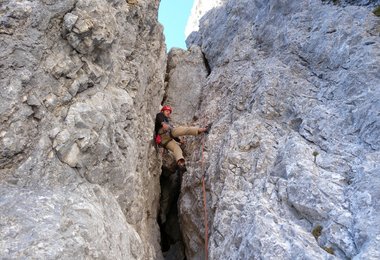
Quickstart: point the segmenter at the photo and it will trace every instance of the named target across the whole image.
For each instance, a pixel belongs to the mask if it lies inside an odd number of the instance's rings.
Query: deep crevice
[[[173,171],[163,166],[160,178],[161,193],[160,200],[160,207],[158,219],[161,235],[161,249],[165,260],[186,260],[184,245],[181,232],[178,213],[178,199],[180,194],[182,178],[182,171]]]
[[[206,54],[202,52],[202,55],[205,67],[207,71],[207,78],[211,73],[211,68],[209,63],[205,55]]]

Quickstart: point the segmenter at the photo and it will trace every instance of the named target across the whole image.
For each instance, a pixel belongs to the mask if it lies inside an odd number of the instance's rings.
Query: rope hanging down
[[[205,243],[205,260],[208,260],[208,225],[207,206],[206,192],[205,183],[205,177],[204,160],[204,141],[205,137],[203,135],[202,140],[202,156],[201,163],[202,179],[203,200],[204,210],[204,216],[205,234],[205,239],[204,237]]]

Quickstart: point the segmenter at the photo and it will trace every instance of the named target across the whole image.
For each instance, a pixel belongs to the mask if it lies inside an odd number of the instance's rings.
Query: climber
[[[180,147],[177,142],[182,143],[184,142],[178,136],[191,135],[195,136],[199,134],[204,133],[208,134],[211,127],[211,124],[204,128],[194,127],[173,127],[171,124],[169,119],[172,112],[172,108],[168,105],[162,106],[161,112],[156,115],[155,126],[155,140],[156,144],[161,146],[169,150],[173,153],[178,166],[182,170],[186,170],[185,163],[182,151]]]

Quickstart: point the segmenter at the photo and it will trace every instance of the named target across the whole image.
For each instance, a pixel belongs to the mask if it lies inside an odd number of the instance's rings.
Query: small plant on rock
[[[316,240],[318,240],[318,239],[321,235],[321,234],[323,227],[321,225],[317,225],[312,231],[312,233]]]
[[[380,5],[376,7],[373,11],[373,12],[376,16],[380,17]]]
[[[316,163],[316,157],[320,154],[316,151],[313,152],[314,159],[314,163]]]
[[[332,247],[321,247],[328,253],[334,255],[334,251]]]

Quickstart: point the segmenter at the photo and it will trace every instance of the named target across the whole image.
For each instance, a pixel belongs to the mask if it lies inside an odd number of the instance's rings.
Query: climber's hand
[[[170,126],[168,124],[164,123],[162,123],[162,126],[164,130],[169,130]]]

